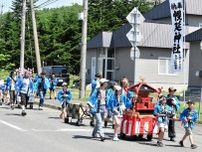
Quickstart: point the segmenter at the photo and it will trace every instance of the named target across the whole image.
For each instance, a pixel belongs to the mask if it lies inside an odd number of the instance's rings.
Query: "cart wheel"
[[[30,109],[33,109],[33,103],[30,104]]]
[[[94,121],[92,119],[90,122],[90,126],[93,127],[94,127]]]
[[[76,123],[77,126],[80,126],[82,123],[82,119],[78,119],[78,121]]]
[[[147,135],[147,140],[150,141],[152,140],[153,136],[154,135]]]
[[[139,134],[138,137],[140,139],[142,139],[143,138],[143,134]]]
[[[126,136],[124,133],[120,133],[120,139],[124,139]]]
[[[67,123],[69,123],[69,117],[65,117],[67,118],[64,118],[64,122]]]

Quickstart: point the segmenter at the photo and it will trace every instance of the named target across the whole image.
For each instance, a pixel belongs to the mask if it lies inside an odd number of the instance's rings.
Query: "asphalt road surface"
[[[165,146],[162,148],[156,147],[156,134],[152,141],[126,139],[128,140],[121,140],[117,142],[112,141],[113,131],[110,127],[105,130],[107,140],[104,142],[91,138],[92,129],[89,125],[89,120],[85,120],[83,125],[79,127],[74,125],[64,124],[63,121],[58,118],[60,112],[56,110],[48,109],[44,109],[43,111],[33,110],[27,110],[28,115],[26,117],[22,117],[19,109],[12,110],[5,106],[0,107],[0,152],[66,152],[162,152],[169,152],[173,151],[182,152],[188,152],[192,151],[197,152],[202,152],[202,126],[200,125],[197,126],[194,131],[194,137],[195,143],[199,146],[197,149],[193,150],[189,148],[190,146],[188,139],[185,143],[186,148],[179,147],[178,142],[169,142],[166,134],[164,142]],[[184,130],[178,122],[177,127],[177,140],[179,141],[182,136],[183,136]]]

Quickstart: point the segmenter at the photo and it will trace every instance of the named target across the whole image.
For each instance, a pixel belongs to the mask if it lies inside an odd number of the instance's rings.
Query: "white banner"
[[[172,23],[172,30],[173,34],[172,39],[173,43],[171,57],[171,71],[174,72],[181,72],[183,69],[183,52],[184,28],[184,17],[183,12],[184,14],[183,5],[183,0],[169,0],[170,4],[171,19]]]

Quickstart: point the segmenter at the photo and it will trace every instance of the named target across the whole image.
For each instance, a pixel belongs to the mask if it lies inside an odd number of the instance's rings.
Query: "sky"
[[[75,3],[82,4],[82,0],[59,0],[45,7],[51,8],[56,7],[67,6],[71,5]],[[0,0],[0,7],[1,5],[2,7],[2,3],[4,5],[3,10],[3,12],[5,12],[9,11],[13,0]],[[46,0],[40,0],[36,3],[39,4],[43,4],[41,3],[48,1]],[[0,12],[1,10],[1,6],[0,8]]]

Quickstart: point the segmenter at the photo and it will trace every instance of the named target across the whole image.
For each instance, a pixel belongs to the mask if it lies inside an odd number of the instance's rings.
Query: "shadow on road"
[[[12,108],[8,107],[0,106],[0,109],[10,109]]]
[[[48,119],[60,119],[60,117],[48,117]]]
[[[77,135],[75,135],[71,138],[76,139],[81,139],[94,140],[100,141],[100,140],[99,136],[98,138],[95,138],[91,136]],[[107,138],[105,137],[106,140],[111,140],[111,138]]]
[[[144,145],[153,146],[157,147],[157,144],[156,143],[146,142],[138,142],[139,144]]]
[[[22,117],[22,116],[19,112],[18,114],[16,113],[8,113],[4,115],[11,116],[18,116]]]
[[[175,147],[182,147],[179,145],[167,145],[167,144],[164,146]]]

